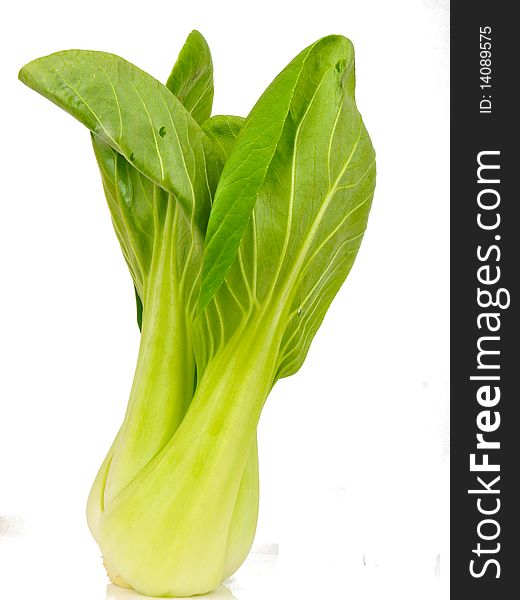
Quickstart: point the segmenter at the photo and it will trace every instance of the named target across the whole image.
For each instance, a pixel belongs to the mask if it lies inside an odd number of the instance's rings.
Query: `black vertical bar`
[[[520,392],[519,312],[520,242],[520,152],[517,140],[520,135],[518,88],[520,68],[519,33],[515,2],[475,0],[471,2],[452,1],[451,8],[451,594],[452,599],[499,600],[520,597]],[[472,453],[477,466],[487,461],[500,471],[471,470],[470,463]],[[499,442],[501,447],[477,448],[477,433],[486,443]],[[483,168],[478,182],[479,153],[481,162],[498,168]],[[490,297],[498,306],[484,307]],[[484,352],[478,362],[479,340]],[[491,53],[490,64],[486,62],[488,49]],[[490,294],[482,293],[478,302],[478,288]],[[500,400],[493,406],[498,393],[500,389]],[[480,389],[482,404],[477,401]],[[500,354],[485,353],[498,350]]]

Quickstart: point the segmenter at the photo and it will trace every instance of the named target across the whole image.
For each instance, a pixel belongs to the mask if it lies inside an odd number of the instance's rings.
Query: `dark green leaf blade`
[[[210,140],[214,141],[214,147],[223,162],[226,162],[235,144],[239,134],[245,123],[245,118],[237,116],[227,115],[216,115],[204,121],[202,128]]]
[[[275,79],[260,98],[248,117],[220,178],[207,230],[199,307],[204,309],[224,280],[236,256],[240,242],[249,221],[259,192],[264,184],[274,156],[279,147],[286,129],[295,127],[295,123],[304,111],[308,101],[316,91],[327,72],[332,68],[342,67],[353,61],[353,51],[351,43],[342,36],[329,36],[319,40],[299,54]]]
[[[197,226],[201,231],[205,230],[208,208],[219,174],[219,162],[214,155],[209,142],[196,122],[169,89],[151,76],[120,57],[103,52],[72,50],[57,53],[31,61],[20,70],[20,80],[71,114],[107,143],[156,185],[175,196],[189,215],[194,213]],[[200,177],[205,172],[208,177]]]
[[[198,31],[194,30],[189,35],[183,47],[168,79],[166,85],[190,113],[198,123],[203,123],[211,114],[214,93],[213,74],[213,65],[210,50],[205,39]]]
[[[239,243],[237,254],[220,287],[200,313],[199,328],[196,338],[196,352],[201,361],[210,361],[233,337],[237,330],[242,331],[252,323],[269,323],[270,331],[281,335],[281,342],[276,347],[278,362],[276,378],[288,376],[299,369],[330,304],[346,278],[355,260],[367,223],[375,186],[376,171],[374,149],[355,102],[354,52],[351,43],[345,38],[333,37],[323,46],[315,44],[316,53],[307,58],[291,107],[260,187],[257,192],[254,206]],[[254,116],[253,109],[224,168],[223,179],[229,164],[240,157],[245,164],[254,142],[243,145]],[[240,183],[247,186],[247,176]]]

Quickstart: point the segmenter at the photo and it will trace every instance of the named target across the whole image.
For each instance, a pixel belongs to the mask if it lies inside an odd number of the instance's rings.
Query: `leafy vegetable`
[[[258,511],[258,469],[256,429],[265,400],[277,379],[298,371],[330,303],[351,269],[365,230],[375,184],[375,154],[354,99],[354,51],[345,37],[327,36],[305,49],[275,78],[247,117],[212,116],[213,72],[209,48],[199,32],[191,32],[165,86],[121,58],[101,52],[70,50],[34,60],[21,70],[20,79],[89,127],[113,224],[134,283],[141,338],[138,360],[126,416],[90,491],[87,513],[89,526],[102,551],[111,580],[151,596],[184,596],[206,593],[241,566],[253,541]]]

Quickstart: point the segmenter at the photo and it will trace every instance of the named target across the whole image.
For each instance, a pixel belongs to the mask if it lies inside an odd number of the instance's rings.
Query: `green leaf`
[[[193,118],[166,86],[122,58],[103,52],[75,50],[56,53],[30,62],[21,69],[19,76],[20,80],[71,114],[120,154],[151,181],[175,197],[181,204],[188,215],[193,215],[197,228],[204,234],[208,211],[219,174],[219,162],[212,152],[210,143]]]
[[[150,262],[154,235],[154,205],[159,203],[158,211],[164,213],[165,194],[123,157],[97,136],[93,136],[93,145],[100,170],[107,200],[110,208],[115,229],[128,265],[133,278],[136,295],[137,322],[141,330],[144,292],[144,277],[147,273]],[[211,102],[207,103],[208,86],[212,87],[212,69],[211,56],[206,42],[198,32],[192,32],[178,58],[169,81],[171,90],[188,110],[191,106],[207,107],[205,111],[199,110],[191,114],[200,122],[205,121],[211,110]],[[201,102],[197,103],[197,93],[201,93]],[[198,60],[194,60],[196,51],[200,52]],[[172,75],[180,73],[184,76],[176,78]],[[209,77],[208,85],[200,85]]]
[[[259,193],[269,178],[276,177],[276,169],[288,170],[282,153],[291,151],[283,145],[292,142],[290,138],[308,103],[318,89],[326,74],[335,69],[339,77],[338,69],[343,72],[345,65],[353,63],[353,49],[349,41],[340,36],[330,36],[320,40],[303,51],[281,72],[263,94],[249,115],[237,144],[226,165],[219,182],[208,226],[205,245],[205,255],[200,298],[200,309],[204,308],[222,283],[237,253],[238,247],[248,223]],[[273,162],[278,151],[282,156]],[[333,92],[338,97],[337,85]]]
[[[203,178],[197,178],[197,171],[203,172],[207,165],[214,174],[207,177],[214,189],[218,172],[216,157],[211,151],[211,145],[170,92],[150,76],[118,57],[100,52],[71,51],[59,53],[34,61],[21,70],[20,79],[59,105],[93,130],[92,140],[115,230],[136,288],[137,318],[140,323],[146,281],[152,253],[155,231],[154,214],[164,214],[167,197],[162,188],[173,194],[180,189],[177,181],[190,188],[183,205],[190,211],[195,203],[200,207],[192,223],[204,231],[208,216],[212,189],[202,186]],[[169,84],[179,95],[192,115],[202,121],[208,117],[211,110],[212,84],[212,64],[208,47],[201,35],[195,32],[189,36],[170,77]],[[182,168],[173,172],[171,184],[158,172],[155,151],[164,153],[163,164],[176,164],[166,158],[173,154]],[[175,127],[159,126],[158,122],[171,123],[174,118]],[[135,98],[139,96],[150,102],[151,108]],[[180,144],[183,132],[189,143]],[[197,104],[197,94],[201,94],[201,101]]]
[[[238,328],[242,332],[259,319],[270,323],[281,335],[281,344],[275,351],[278,356],[277,378],[293,373],[301,366],[311,342],[331,302],[351,268],[365,230],[375,185],[375,153],[355,103],[354,53],[351,43],[343,37],[332,36],[319,41],[301,54],[276,78],[250,114],[226,163],[216,195],[207,232],[200,307],[207,307],[201,314],[196,350],[199,362],[209,362],[230,339]],[[218,288],[224,274],[226,282]]]
[[[213,78],[213,68],[210,50],[205,39],[198,31],[194,30],[189,35],[183,47],[168,79],[166,85],[190,113],[198,123],[202,123],[210,117],[214,93]]]
[[[105,195],[110,211],[114,228],[138,295],[144,299],[146,283],[152,258],[155,230],[165,211],[168,194],[135,169],[125,158],[99,137],[92,134],[92,143],[102,180]]]
[[[238,136],[246,120],[242,117],[226,115],[216,115],[207,120],[203,123],[202,127],[207,136],[214,142],[214,147],[223,162],[226,162],[236,142]]]

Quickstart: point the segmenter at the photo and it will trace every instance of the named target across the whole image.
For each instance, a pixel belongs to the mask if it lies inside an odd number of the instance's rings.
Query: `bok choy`
[[[354,99],[354,52],[350,40],[336,34],[319,40],[300,53],[271,83],[247,117],[212,115],[213,71],[210,50],[200,33],[191,32],[165,85],[118,56],[98,51],[69,50],[34,60],[22,68],[19,77],[26,84],[81,121],[89,130],[113,224],[135,288],[141,340],[131,393],[123,423],[97,475],[88,500],[88,524],[101,549],[108,574],[114,582],[152,596],[188,596],[208,592],[237,570],[248,554],[255,532],[258,510],[258,463],[256,431],[263,406],[275,382],[298,371],[330,304],[351,269],[365,231],[375,185],[375,153]]]

